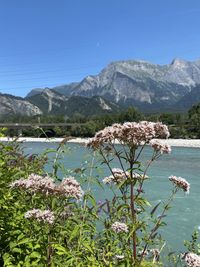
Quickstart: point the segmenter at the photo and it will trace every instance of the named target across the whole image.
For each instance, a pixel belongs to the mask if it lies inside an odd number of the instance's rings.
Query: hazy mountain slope
[[[33,89],[28,93],[26,97],[29,97],[39,94],[47,89],[50,89],[48,88],[35,88]]]
[[[49,89],[59,93],[63,95],[70,96],[73,92],[74,88],[80,83],[77,82],[72,83],[58,86],[51,88],[48,87],[44,88],[35,88],[30,91],[27,95],[26,98],[31,97],[35,95],[39,94],[46,90],[50,90]]]
[[[37,106],[41,109],[44,114],[64,114],[65,112],[65,104],[68,98],[66,96],[59,94],[59,93],[49,89],[46,89],[39,92],[36,94],[32,94],[31,96],[27,96],[26,99],[27,100],[31,103]]]
[[[96,96],[89,98],[78,96],[73,96],[69,98],[66,104],[66,114],[68,114],[70,116],[76,113],[79,113],[85,116],[90,116],[103,114],[112,113],[118,112],[121,108],[116,104],[102,98],[103,97]]]
[[[27,101],[22,98],[6,94],[0,94],[0,116],[10,116],[15,115],[32,116],[42,114],[42,111],[36,106]]]
[[[60,114],[70,116],[75,113],[79,113],[85,116],[114,112],[119,111],[119,106],[106,100],[101,97],[97,96],[90,98],[79,96],[75,96],[67,97],[53,90],[47,89],[39,93],[26,98],[29,102],[37,106],[42,110],[44,114]]]
[[[57,86],[53,88],[53,90],[58,92],[59,93],[66,95],[70,95],[73,91],[75,87],[80,83],[77,82],[73,82],[75,83],[72,83],[64,85]]]
[[[188,93],[179,100],[176,104],[176,109],[182,111],[188,110],[190,108],[194,105],[198,104],[199,102],[200,104],[200,85],[198,85],[192,89],[191,92]]]

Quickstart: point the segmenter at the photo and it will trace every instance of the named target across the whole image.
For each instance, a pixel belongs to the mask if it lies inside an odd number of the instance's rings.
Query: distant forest
[[[124,111],[114,114],[105,114],[103,115],[86,117],[81,114],[76,113],[70,118],[63,115],[51,116],[35,116],[31,117],[23,116],[9,116],[2,118],[0,118],[0,122],[5,123],[39,123],[37,122],[46,123],[73,123],[72,127],[53,127],[50,129],[45,130],[32,128],[33,129],[22,129],[22,136],[44,137],[46,135],[52,137],[63,137],[67,136],[78,137],[92,137],[98,131],[114,123],[121,123],[129,121],[135,121],[137,122],[142,120],[153,121],[160,121],[168,125],[171,133],[171,138],[200,138],[200,102],[198,105],[194,105],[187,113],[166,113],[144,114],[140,112],[135,108],[131,107]],[[10,129],[1,129],[2,134],[10,136],[17,136],[18,134],[16,130]]]

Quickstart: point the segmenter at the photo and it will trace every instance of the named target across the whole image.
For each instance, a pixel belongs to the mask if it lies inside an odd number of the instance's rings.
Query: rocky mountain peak
[[[182,98],[186,94],[191,92],[192,88],[200,84],[200,61],[187,61],[176,57],[171,64],[163,65],[154,64],[143,60],[123,60],[109,63],[98,75],[90,75],[86,77],[80,82],[54,87],[52,89],[63,94],[68,97],[73,96],[80,96],[90,98],[97,96],[103,97],[103,99],[125,106],[133,105],[141,109],[150,110],[159,110],[174,104]],[[48,88],[48,98],[54,99],[54,95],[50,97],[51,93]],[[53,110],[53,105],[51,105],[49,110]],[[102,108],[106,106],[101,102]],[[54,106],[59,104],[55,102]]]
[[[38,106],[31,103],[22,98],[6,94],[0,94],[0,116],[10,116],[15,115],[30,116],[41,115],[42,113],[42,112]]]
[[[181,68],[179,69],[187,67],[190,62],[183,60],[184,59],[175,58],[175,60],[174,58],[172,62],[173,63],[169,64],[175,68]]]

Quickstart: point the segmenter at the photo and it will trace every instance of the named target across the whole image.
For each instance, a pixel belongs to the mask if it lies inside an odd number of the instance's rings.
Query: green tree
[[[194,105],[188,112],[189,122],[190,131],[191,130],[196,133],[197,137],[200,137],[200,103],[198,105]]]
[[[136,109],[132,107],[129,107],[126,111],[122,112],[118,115],[118,118],[119,122],[134,121],[138,121],[144,118],[144,116]]]

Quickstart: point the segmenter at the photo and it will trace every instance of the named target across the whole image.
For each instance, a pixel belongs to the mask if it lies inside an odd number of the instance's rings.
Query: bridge
[[[34,128],[46,128],[63,127],[72,127],[74,125],[79,125],[81,126],[86,124],[84,123],[0,123],[0,128],[4,128],[15,129]]]

